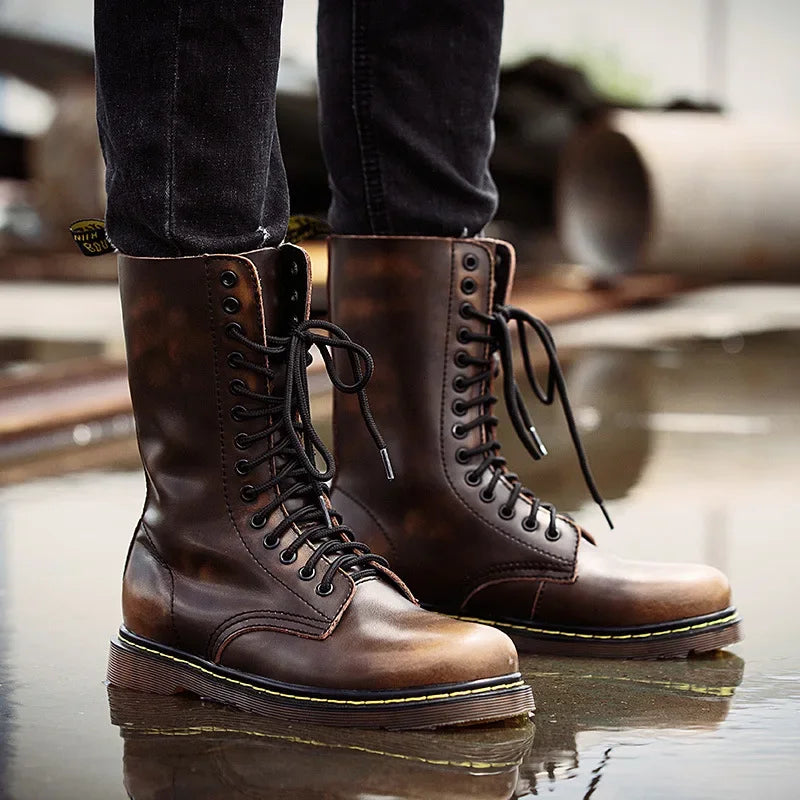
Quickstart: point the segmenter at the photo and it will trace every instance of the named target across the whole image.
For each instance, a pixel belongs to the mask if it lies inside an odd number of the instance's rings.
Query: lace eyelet
[[[469,355],[465,350],[460,350],[455,353],[454,360],[455,365],[461,368],[465,368],[469,366]]]
[[[240,497],[245,503],[249,503],[255,501],[258,496],[253,486],[248,484],[243,486],[240,490]]]
[[[470,333],[471,333],[469,329],[465,327],[460,327],[457,333],[457,339],[459,343],[466,344],[471,341]]]
[[[293,290],[290,295],[289,300],[289,302],[293,303],[297,303],[299,300],[299,293],[297,290]]]
[[[502,505],[498,510],[498,514],[502,520],[510,520],[514,517],[516,512],[514,508],[510,508],[506,505]]]
[[[293,563],[297,558],[297,553],[294,551],[283,550],[279,555],[279,559],[281,563],[287,565]]]
[[[250,524],[252,528],[256,529],[260,529],[265,526],[267,521],[266,516],[256,513],[250,519]]]
[[[549,527],[545,533],[545,538],[549,541],[555,542],[559,540],[562,535],[561,531],[556,528],[554,530]]]
[[[475,310],[473,304],[467,301],[461,303],[459,310],[459,315],[464,319],[471,319]]]
[[[306,566],[304,566],[298,570],[298,574],[301,580],[307,581],[311,580],[315,577],[316,573],[316,569],[312,567],[309,571]]]
[[[262,541],[264,548],[269,550],[274,549],[279,545],[280,539],[272,534],[267,534]]]
[[[479,262],[477,256],[473,253],[468,253],[464,255],[462,261],[463,267],[471,272],[477,268]]]
[[[229,353],[228,357],[227,362],[230,367],[236,369],[241,367],[241,365],[244,361],[244,356],[241,352],[236,351]]]
[[[461,289],[463,293],[468,295],[472,294],[476,291],[477,287],[477,283],[472,277],[467,277],[462,280],[461,285]]]
[[[488,491],[488,487],[484,487],[479,493],[479,497],[482,501],[486,503],[490,503],[494,502],[495,498],[494,492]]]
[[[237,378],[230,381],[229,386],[229,390],[231,394],[236,395],[240,395],[242,391],[247,389],[247,386],[243,380]]]
[[[233,314],[237,313],[241,309],[241,305],[238,299],[234,297],[230,296],[223,299],[222,303],[222,307],[225,312],[229,314]]]
[[[293,262],[290,267],[290,274],[293,276],[297,276],[299,272],[299,268],[298,264]]]
[[[468,431],[459,423],[452,425],[451,432],[455,439],[464,439],[467,435]]]
[[[239,405],[232,407],[230,415],[233,420],[239,422],[243,421],[247,418],[244,415],[246,410],[243,406]]]
[[[456,461],[460,464],[466,464],[470,460],[466,450],[464,447],[456,449],[455,455]]]
[[[247,434],[239,433],[234,438],[234,444],[237,449],[242,450],[248,449],[250,445]]]
[[[453,388],[456,392],[464,392],[468,388],[465,379],[462,375],[456,375],[453,380],[452,384]]]
[[[237,473],[238,474],[243,476],[249,473],[249,461],[245,459],[241,459],[235,462],[234,468]]]
[[[238,277],[236,273],[230,270],[224,270],[220,275],[220,282],[224,287],[229,288],[235,286],[238,280]]]
[[[235,322],[231,322],[226,325],[225,328],[226,335],[230,338],[235,338],[235,334],[244,335],[244,331],[241,325]]]
[[[317,586],[315,590],[317,595],[324,597],[328,596],[333,593],[334,589],[333,585],[329,583],[326,585],[321,583]]]
[[[531,518],[527,515],[522,522],[522,526],[524,530],[531,532],[537,530],[539,526],[538,520],[534,519],[531,523]]]
[[[479,485],[482,481],[482,477],[473,471],[470,471],[465,474],[464,479],[467,485],[474,487]]]
[[[464,415],[467,411],[466,407],[464,403],[461,399],[457,399],[453,401],[451,408],[454,415],[459,416],[459,417]]]

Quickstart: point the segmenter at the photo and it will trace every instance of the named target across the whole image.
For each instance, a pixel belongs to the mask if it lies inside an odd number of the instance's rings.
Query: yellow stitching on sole
[[[283,698],[312,702],[326,703],[340,705],[351,705],[360,706],[397,704],[458,697],[481,694],[508,689],[525,687],[525,682],[521,679],[512,683],[466,690],[461,690],[433,695],[402,698],[394,698],[378,700],[343,700],[331,698],[321,698],[285,693],[259,686],[216,673],[192,662],[145,646],[132,641],[120,634],[120,639],[124,644],[169,660],[186,665],[192,668],[205,673],[216,679],[245,687],[254,691],[260,692]]]
[[[723,618],[693,625],[659,631],[637,634],[588,634],[539,628],[532,626],[489,620],[480,618],[456,615],[447,615],[456,619],[488,625],[501,628],[507,628],[521,630],[532,633],[561,636],[575,638],[597,640],[625,640],[651,638],[717,626],[729,622],[738,621],[739,615],[735,612]]]

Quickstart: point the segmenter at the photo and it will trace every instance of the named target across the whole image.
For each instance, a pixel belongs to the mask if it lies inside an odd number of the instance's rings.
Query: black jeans
[[[275,119],[275,96],[283,0],[95,0],[98,126],[107,169],[107,225],[110,237],[121,251],[139,257],[241,252],[282,242],[290,205]],[[318,51],[322,143],[333,197],[329,221],[337,234],[476,235],[493,216],[498,198],[488,167],[492,146],[503,10],[503,0],[319,0]]]

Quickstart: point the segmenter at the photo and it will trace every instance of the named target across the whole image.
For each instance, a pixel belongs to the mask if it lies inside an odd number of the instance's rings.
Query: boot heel
[[[177,694],[184,690],[174,669],[167,664],[161,663],[143,654],[134,651],[112,639],[110,646],[107,673],[107,680],[111,685],[136,691],[165,695]]]

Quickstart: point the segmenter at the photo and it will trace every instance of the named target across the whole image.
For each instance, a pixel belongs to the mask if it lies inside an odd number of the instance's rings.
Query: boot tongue
[[[308,318],[310,310],[311,284],[311,268],[307,254],[300,248],[290,244],[286,244],[278,248],[263,249],[242,254],[255,265],[260,284],[264,316],[265,334],[272,336],[288,336],[292,326]]]

